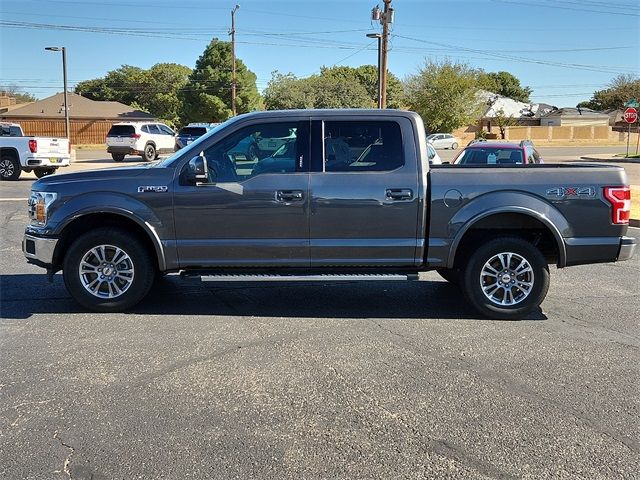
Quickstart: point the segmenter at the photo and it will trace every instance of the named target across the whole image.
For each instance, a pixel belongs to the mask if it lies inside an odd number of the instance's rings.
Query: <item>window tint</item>
[[[10,137],[22,136],[22,134],[21,130],[19,126],[11,125],[0,125],[1,135],[2,136],[12,136]]]
[[[107,136],[130,136],[134,134],[135,130],[134,126],[130,125],[113,125],[109,131]]]
[[[455,163],[458,164],[487,164],[491,165],[500,164],[523,164],[523,152],[521,149],[507,148],[468,148],[461,153]]]
[[[149,126],[148,124],[149,133],[158,135],[162,133],[158,125],[154,124],[150,124]]]
[[[170,128],[165,125],[159,124],[161,125],[158,125],[162,133],[169,135],[174,135],[174,133]]]
[[[145,133],[149,133],[149,130],[148,125],[144,125],[141,127],[141,131]]]
[[[261,174],[274,173],[284,174],[304,171],[302,162],[308,143],[308,128],[296,122],[284,122],[282,123],[269,123],[254,125],[243,129],[213,145],[204,152],[207,163],[210,182],[238,182]]]
[[[324,171],[335,172],[389,171],[401,167],[404,163],[404,159],[400,126],[394,122],[358,121],[330,121],[324,123]]]
[[[183,136],[187,136],[198,137],[203,135],[207,133],[207,129],[204,127],[184,127],[180,130],[178,135]]]

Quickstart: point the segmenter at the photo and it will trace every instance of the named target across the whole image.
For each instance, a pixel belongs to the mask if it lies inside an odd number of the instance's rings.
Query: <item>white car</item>
[[[427,146],[429,163],[435,165],[441,165],[442,163],[441,157],[439,156],[437,152],[433,146],[430,142],[427,142]]]
[[[460,140],[451,134],[439,133],[427,135],[427,141],[431,142],[436,149],[451,149],[456,150],[460,144]]]
[[[25,136],[19,124],[0,123],[0,180],[17,180],[22,171],[29,172],[33,171],[38,178],[54,173],[60,167],[67,167],[70,162],[70,141],[66,138],[35,137]]]
[[[142,123],[117,123],[112,126],[107,135],[106,140],[107,152],[111,154],[114,161],[123,161],[126,155],[139,155],[146,161],[151,161],[157,158],[160,154],[167,153],[173,153],[175,148],[176,134],[171,128],[164,124],[156,122],[146,122]]]

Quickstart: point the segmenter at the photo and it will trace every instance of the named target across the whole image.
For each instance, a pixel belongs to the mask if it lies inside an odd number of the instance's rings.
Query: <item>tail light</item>
[[[617,224],[629,224],[631,201],[631,192],[629,186],[618,186],[616,187],[604,187],[604,196],[609,201],[612,206],[612,223]]]
[[[138,139],[141,137],[141,134],[139,134],[135,133],[131,135],[131,138]]]
[[[28,141],[28,145],[31,153],[37,153],[37,142],[35,139],[31,139]]]

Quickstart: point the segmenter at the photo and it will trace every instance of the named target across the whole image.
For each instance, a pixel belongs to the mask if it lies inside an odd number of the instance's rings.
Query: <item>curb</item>
[[[619,158],[598,158],[585,156],[581,156],[580,159],[583,160],[600,162],[604,162],[627,163],[631,163],[635,164],[640,163],[640,159],[634,159],[621,157]]]
[[[629,226],[634,227],[640,227],[640,220],[636,219],[630,219],[629,224]]]

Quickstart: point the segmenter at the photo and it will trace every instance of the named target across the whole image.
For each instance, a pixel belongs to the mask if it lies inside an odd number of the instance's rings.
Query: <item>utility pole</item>
[[[236,116],[236,67],[235,44],[235,15],[236,11],[241,7],[238,3],[231,11],[231,29],[229,33],[231,37],[232,57],[232,73],[231,96],[232,116]]]
[[[382,108],[382,98],[381,89],[382,85],[381,64],[381,41],[382,35],[378,33],[368,33],[365,37],[372,38],[376,38],[377,40],[378,51],[377,68],[377,104],[378,108]]]
[[[70,141],[70,127],[69,110],[67,94],[67,78],[66,55],[66,49],[63,45],[62,47],[45,47],[45,50],[52,51],[61,51],[62,53],[63,76],[64,100],[65,126],[65,135]]]
[[[388,47],[389,25],[393,23],[394,17],[394,10],[391,4],[393,0],[384,0],[384,9],[381,13],[377,5],[372,12],[372,20],[378,20],[382,26],[383,29],[380,42],[381,46],[379,54],[380,100],[379,104],[380,108],[386,108],[387,100],[387,65]]]

